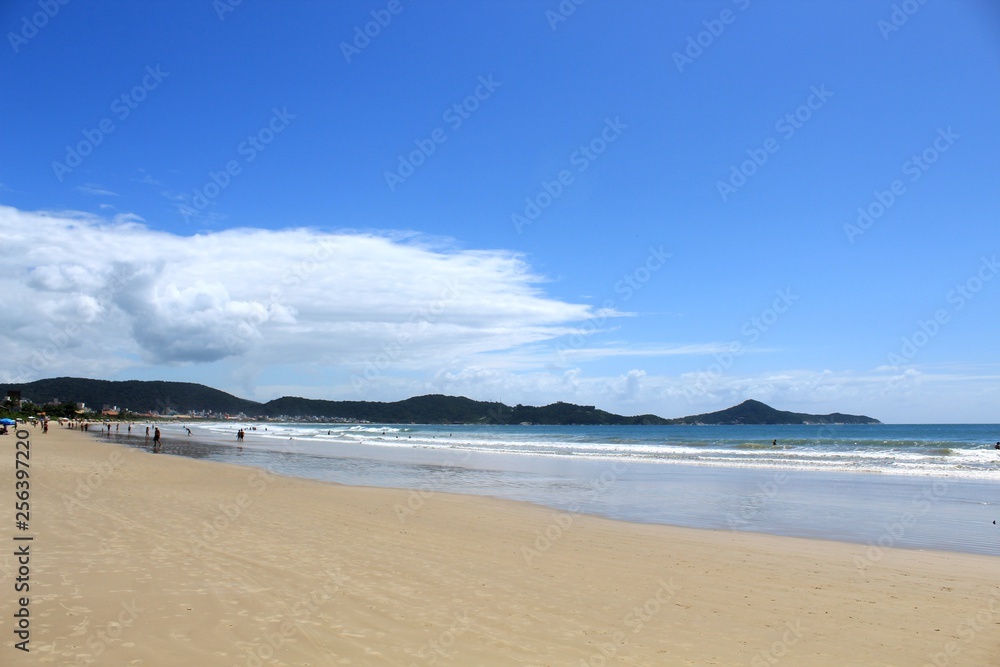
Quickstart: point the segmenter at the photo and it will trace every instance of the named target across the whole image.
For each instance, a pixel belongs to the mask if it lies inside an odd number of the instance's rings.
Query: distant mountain
[[[156,412],[162,414],[171,412],[184,414],[193,411],[210,411],[220,413],[249,413],[258,409],[259,403],[239,398],[225,392],[196,383],[159,381],[112,381],[65,377],[38,380],[30,383],[0,385],[0,400],[5,399],[7,390],[20,390],[23,398],[39,405],[55,400],[62,402],[85,403],[88,409],[99,411],[106,405],[124,408],[137,413]]]
[[[497,402],[483,402],[466,398],[441,395],[426,395],[389,403],[362,401],[334,401],[287,397],[274,400],[261,406],[266,416],[313,416],[329,418],[361,420],[380,423],[444,423],[513,424],[528,423],[550,425],[588,424],[594,425],[631,424],[665,424],[669,421],[654,415],[626,417],[599,410],[592,406],[582,406],[559,402],[543,407],[517,405],[513,407]]]
[[[439,395],[426,395],[395,402],[339,401],[285,397],[262,403],[248,400],[196,383],[156,381],[109,381],[65,377],[39,380],[29,383],[0,385],[0,399],[10,390],[20,390],[22,397],[40,405],[55,400],[64,403],[85,403],[89,409],[100,411],[105,405],[123,408],[135,413],[186,414],[191,412],[294,419],[311,418],[362,421],[378,423],[458,423],[475,424],[608,425],[733,424],[881,423],[869,417],[839,414],[813,415],[780,411],[754,400],[717,412],[674,419],[665,419],[655,415],[621,416],[588,406],[559,402],[541,407],[517,405],[513,407],[497,402],[476,401],[468,398]]]
[[[40,380],[28,383],[0,385],[0,399],[10,390],[19,390],[23,398],[40,405],[51,401],[85,403],[89,409],[99,411],[105,406],[123,408],[135,413],[186,414],[191,412],[234,415],[243,414],[252,417],[322,418],[387,423],[453,423],[516,424],[527,422],[538,424],[664,424],[669,421],[653,415],[626,417],[599,410],[592,406],[580,406],[561,402],[542,407],[522,406],[511,407],[498,402],[483,402],[461,397],[426,395],[393,402],[353,401],[336,401],[290,397],[284,397],[263,403],[242,399],[222,391],[194,383],[155,381],[111,381],[64,377]]]
[[[311,416],[338,419],[358,420],[382,423],[489,423],[486,418],[492,413],[501,414],[507,407],[500,403],[489,403],[476,401],[463,397],[452,397],[440,395],[426,395],[395,402],[349,401],[335,401],[288,397],[279,398],[262,405],[263,413],[271,417],[285,415],[300,417]]]
[[[777,410],[761,402],[751,399],[733,407],[720,411],[670,420],[671,424],[703,424],[710,425],[747,424],[880,424],[879,420],[870,417],[835,413],[824,415],[815,415]]]

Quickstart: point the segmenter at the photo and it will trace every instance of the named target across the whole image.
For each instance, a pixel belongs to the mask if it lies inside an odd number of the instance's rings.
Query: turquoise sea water
[[[187,436],[183,426],[164,425],[164,452],[264,467],[277,473],[349,484],[409,488],[416,494],[413,504],[421,508],[437,492],[468,493],[535,502],[563,512],[584,512],[624,520],[841,540],[859,543],[859,558],[882,547],[933,548],[1000,555],[1000,503],[1000,450],[993,449],[1000,436],[1000,425],[704,426],[564,426],[366,425],[219,422],[192,425],[194,436]],[[242,449],[236,448],[236,431],[247,430]],[[133,445],[146,446],[138,437]]]
[[[779,467],[798,470],[830,470],[920,475],[941,475],[988,479],[1000,472],[1000,451],[993,448],[1000,439],[1000,425],[714,426],[530,426],[329,425],[271,424],[248,432],[262,442],[294,438],[316,452],[335,452],[338,444],[363,444],[370,447],[430,448],[448,452],[486,452],[524,455],[736,467]],[[209,428],[218,434],[236,430],[231,424],[218,424]]]

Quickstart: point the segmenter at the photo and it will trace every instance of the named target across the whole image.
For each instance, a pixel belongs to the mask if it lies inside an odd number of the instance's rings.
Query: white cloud
[[[558,400],[595,406],[617,413],[631,415],[650,413],[665,417],[678,417],[721,410],[752,398],[782,410],[820,414],[836,411],[853,414],[866,414],[886,422],[902,423],[925,422],[983,422],[1000,398],[1000,368],[991,373],[966,374],[955,369],[936,369],[922,373],[911,368],[893,373],[795,369],[751,375],[725,374],[713,377],[709,384],[690,374],[678,376],[657,375],[638,368],[619,375],[598,376],[585,374],[581,369],[516,372],[478,367],[454,368],[437,373],[431,382],[422,384],[391,377],[377,388],[379,400],[393,400],[411,395],[432,392],[466,396],[480,400],[503,400],[508,403],[547,404]],[[348,395],[349,387],[339,387],[336,396]]]
[[[36,361],[20,367],[36,376],[78,372],[81,367],[216,361],[227,358],[258,366],[317,362],[359,368],[374,356],[393,348],[395,366],[429,368],[546,340],[573,331],[573,323],[593,317],[592,308],[547,297],[540,288],[543,282],[518,255],[506,251],[456,250],[409,235],[328,233],[307,229],[232,229],[184,237],[147,228],[136,215],[122,214],[110,220],[76,212],[31,213],[0,207],[0,229],[5,239],[5,267],[0,286],[14,312],[0,336],[6,358]]]
[[[576,348],[567,346],[559,350],[560,357],[568,361],[578,362],[616,357],[655,357],[678,356],[706,356],[725,353],[731,350],[732,342],[705,343],[704,344],[646,345],[637,344],[633,345],[621,343],[604,347],[582,347]],[[745,348],[744,353],[761,350]]]
[[[99,185],[90,183],[74,187],[75,191],[85,194],[97,196],[119,196],[118,194]]]

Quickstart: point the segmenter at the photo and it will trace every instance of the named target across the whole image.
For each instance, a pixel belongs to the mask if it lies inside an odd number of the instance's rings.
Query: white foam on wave
[[[248,439],[278,442],[291,439],[305,451],[322,456],[336,456],[338,443],[375,449],[389,448],[463,451],[489,454],[559,458],[573,457],[591,460],[614,460],[639,463],[699,465],[721,467],[866,472],[901,475],[949,476],[975,478],[996,477],[1000,471],[1000,456],[991,448],[970,448],[954,442],[936,441],[929,447],[928,443],[883,440],[865,446],[861,441],[803,440],[786,441],[774,448],[755,441],[642,442],[635,438],[622,442],[616,437],[601,438],[595,434],[553,434],[549,437],[518,431],[461,429],[453,433],[434,429],[355,424],[317,425],[268,423],[268,431],[246,431]],[[227,424],[206,427],[211,431],[232,435],[240,425]]]

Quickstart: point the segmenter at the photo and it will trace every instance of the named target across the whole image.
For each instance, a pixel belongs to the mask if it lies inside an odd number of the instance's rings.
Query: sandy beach
[[[8,545],[0,559],[0,614],[5,620],[0,665],[399,665],[404,667],[428,665],[1000,665],[1000,563],[993,557],[933,551],[886,550],[877,558],[857,563],[857,544],[627,523],[551,510],[529,504],[450,494],[346,486],[281,477],[263,470],[147,453],[53,426],[47,435],[30,428],[30,529],[15,529],[15,436],[0,437],[0,507]],[[27,652],[17,649],[17,617],[27,607]],[[22,561],[28,561],[30,590],[15,593]],[[14,554],[27,544],[30,558]]]

